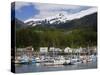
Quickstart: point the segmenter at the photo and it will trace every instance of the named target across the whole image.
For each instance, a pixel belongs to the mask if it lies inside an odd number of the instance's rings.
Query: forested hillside
[[[62,24],[50,25],[52,26],[48,25],[38,25],[34,27],[19,28],[19,24],[16,23],[16,25],[18,28],[16,31],[16,43],[17,47],[26,47],[31,45],[36,49],[34,50],[38,50],[39,47],[44,47],[42,46],[47,47],[45,46],[50,47],[54,46],[55,47],[64,48],[68,46],[71,47],[78,47],[82,46],[83,47],[87,47],[88,45],[91,46],[97,45],[97,13],[93,13],[95,14],[88,15],[79,19],[77,19],[70,21],[65,22],[67,23]]]

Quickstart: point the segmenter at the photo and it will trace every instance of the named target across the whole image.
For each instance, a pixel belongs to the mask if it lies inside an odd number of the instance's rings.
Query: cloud
[[[35,8],[36,8],[41,11],[40,12],[40,13],[34,16],[34,18],[43,18],[51,16],[55,16],[57,14],[61,13],[65,14],[69,14],[66,10],[65,12],[65,8],[67,10],[71,9],[72,10],[79,9],[81,7],[79,6],[69,5],[65,5],[51,4],[46,4],[42,3],[42,4],[39,3],[37,4],[38,3],[34,4]]]
[[[76,18],[80,18],[87,15],[97,12],[97,8],[95,7],[91,8],[90,8],[86,10],[83,10],[79,12],[68,16],[68,19],[71,20]]]
[[[40,19],[49,17],[54,16],[60,13],[62,13],[70,20],[75,18],[79,18],[84,16],[87,15],[88,15],[97,11],[97,8],[95,7],[89,6],[85,6],[73,5],[69,5],[55,4],[40,3],[36,3],[24,2],[17,2],[15,3],[16,7],[15,5],[15,10],[20,11],[21,11],[21,8],[32,5],[34,6],[33,10],[34,8],[38,10],[39,12],[36,13],[38,14],[33,14],[33,16],[32,16],[28,19],[32,18],[36,19]]]
[[[70,17],[69,19],[77,17],[80,17],[86,14],[93,12],[95,8],[90,6],[86,6],[72,5],[65,5],[59,4],[61,5],[57,4],[50,4],[40,3],[42,4],[38,3],[35,3],[32,5],[36,6],[34,7],[40,11],[38,15],[37,13],[34,17],[34,18],[38,18],[39,19],[48,17],[58,15],[56,14],[63,13],[65,15]],[[92,12],[92,10],[93,10],[93,11]],[[72,15],[73,16],[71,16],[71,15]]]
[[[66,9],[76,9],[81,7],[77,5],[68,5],[56,4],[52,4],[40,3],[34,3],[33,5],[37,7],[37,9],[42,10],[53,10]]]
[[[15,10],[20,11],[21,8],[25,6],[30,6],[31,3],[25,2],[15,2]]]

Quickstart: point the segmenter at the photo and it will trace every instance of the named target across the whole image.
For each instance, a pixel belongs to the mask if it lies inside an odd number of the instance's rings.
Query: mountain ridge
[[[92,26],[96,28],[97,30],[97,12],[89,15],[87,15],[81,18],[72,20],[68,21],[70,20],[66,20],[65,22],[60,22],[58,19],[62,18],[64,15],[60,14],[59,13],[59,18],[57,19],[58,21],[57,22],[57,23],[50,24],[47,20],[43,21],[39,24],[37,24],[33,26],[33,21],[28,22],[32,25],[30,25],[27,23],[25,23],[21,21],[16,18],[15,17],[16,28],[21,28],[34,27],[42,27],[46,28],[44,27],[52,28],[56,28],[67,29],[74,28],[87,27],[91,27]],[[51,18],[50,20],[52,20]],[[48,22],[48,23],[47,24],[47,22]]]
[[[67,16],[61,13],[58,14],[54,16],[49,17],[42,19],[36,19],[32,18],[34,19],[29,19],[23,22],[26,23],[28,25],[34,26],[44,24],[52,24],[50,25],[55,24],[66,23],[68,21],[73,21],[74,20],[83,18],[84,17],[89,15],[86,15],[80,18],[73,19],[71,20],[67,19]],[[94,14],[93,12],[92,14],[88,14],[90,15]],[[96,13],[96,12],[95,11],[95,13]]]

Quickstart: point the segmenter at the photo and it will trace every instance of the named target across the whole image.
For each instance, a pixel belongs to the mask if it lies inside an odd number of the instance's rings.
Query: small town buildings
[[[53,47],[50,47],[49,50],[49,52],[62,52],[62,49]]]
[[[28,46],[30,47],[22,48],[17,48],[15,54],[15,59],[19,59],[23,56],[26,56],[31,58],[33,56],[34,48],[31,47],[33,46]]]

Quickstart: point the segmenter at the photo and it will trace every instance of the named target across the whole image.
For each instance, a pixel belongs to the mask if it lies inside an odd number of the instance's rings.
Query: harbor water
[[[92,62],[88,63],[82,63],[71,65],[61,65],[49,66],[45,66],[40,63],[26,64],[17,64],[15,65],[15,69],[16,73],[21,73],[34,72],[42,72],[55,71],[61,71],[74,70],[87,69],[96,69],[97,67],[97,62]]]

